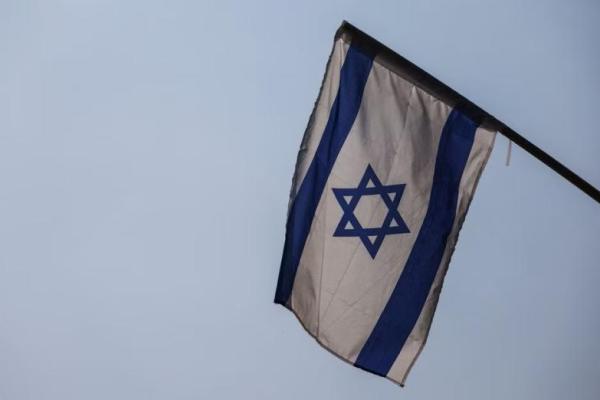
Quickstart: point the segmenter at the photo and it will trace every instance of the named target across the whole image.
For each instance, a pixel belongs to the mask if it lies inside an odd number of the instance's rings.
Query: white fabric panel
[[[352,129],[337,159],[316,212],[298,269],[290,304],[310,332],[335,353],[350,361],[354,361],[386,304],[411,250],[426,212],[431,188],[438,144],[444,123],[451,110],[448,106],[402,79],[385,68],[375,63],[368,79],[359,113]],[[376,258],[372,259],[357,237],[332,237],[343,212],[330,189],[337,187],[356,187],[369,163],[384,184],[406,184],[399,208],[401,215],[411,232],[407,234],[387,236]],[[379,201],[373,207],[357,208],[358,219],[375,219],[386,207]],[[415,159],[414,154],[423,155]]]

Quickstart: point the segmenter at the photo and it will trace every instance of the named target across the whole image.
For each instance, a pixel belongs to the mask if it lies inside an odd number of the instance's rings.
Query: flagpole
[[[498,131],[507,138],[518,145],[523,149],[549,167],[582,191],[588,195],[597,202],[600,203],[600,191],[563,164],[534,144],[500,121],[496,120],[499,125]]]
[[[600,191],[563,164],[505,124],[448,86],[419,67],[346,21],[343,22],[336,34],[336,39],[341,38],[348,43],[373,57],[380,63],[422,89],[459,110],[476,122],[497,131],[560,175],[589,196],[598,203],[600,203]]]

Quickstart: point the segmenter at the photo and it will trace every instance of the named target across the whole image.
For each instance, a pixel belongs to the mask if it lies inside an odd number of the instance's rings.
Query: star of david
[[[343,214],[333,236],[344,237],[359,237],[372,258],[375,259],[386,235],[406,233],[410,232],[398,210],[398,206],[406,184],[382,185],[371,166],[368,165],[364,174],[356,188],[332,188],[333,192],[343,211]],[[362,196],[368,196],[375,195],[380,196],[388,210],[381,227],[370,228],[363,228],[354,212]]]

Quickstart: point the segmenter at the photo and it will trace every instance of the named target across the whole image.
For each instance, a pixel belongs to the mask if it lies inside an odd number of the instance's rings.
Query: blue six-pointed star
[[[375,259],[386,235],[406,233],[410,232],[398,210],[398,206],[406,184],[382,185],[371,166],[369,164],[357,188],[336,188],[332,189],[343,211],[342,217],[335,231],[333,236],[344,237],[359,237],[372,258]],[[370,228],[363,228],[354,213],[361,197],[369,195],[379,195],[388,209],[386,216],[381,227]]]

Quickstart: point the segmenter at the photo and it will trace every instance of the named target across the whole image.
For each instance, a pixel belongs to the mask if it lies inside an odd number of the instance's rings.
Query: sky
[[[427,344],[403,388],[347,365],[315,344],[290,312],[272,303],[282,249],[289,191],[298,147],[316,97],[337,26],[346,19],[445,82],[531,140],[600,188],[600,137],[597,129],[600,58],[600,4],[596,1],[257,1],[247,2],[72,0],[52,1],[0,0],[0,400],[295,399],[600,399],[600,244],[600,205],[514,145],[510,167],[505,166],[507,142],[500,135],[468,214],[446,280]]]

